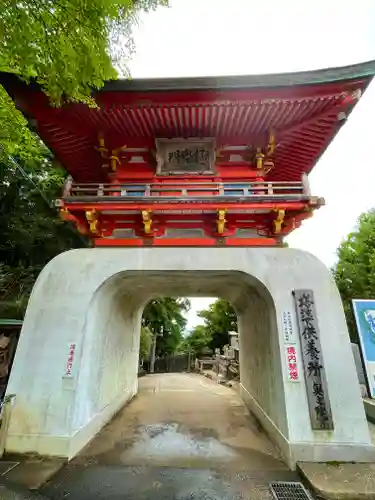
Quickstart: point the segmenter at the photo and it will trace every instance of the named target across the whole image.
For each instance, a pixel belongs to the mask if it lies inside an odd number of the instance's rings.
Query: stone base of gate
[[[240,384],[240,393],[243,400],[250,411],[256,418],[266,433],[277,447],[284,460],[291,469],[295,470],[298,462],[316,462],[320,463],[333,462],[360,462],[364,463],[375,462],[375,447],[370,443],[361,445],[329,442],[325,443],[307,442],[290,442],[276,426],[246,389]]]
[[[76,249],[60,255],[51,261],[41,273],[31,295],[14,361],[7,392],[16,395],[6,446],[7,452],[34,453],[72,458],[136,392],[137,380],[140,324],[143,308],[150,299],[160,296],[204,296],[221,297],[230,301],[237,312],[240,338],[240,359],[242,394],[246,403],[281,451],[286,462],[293,469],[297,461],[375,461],[375,449],[372,445],[364,410],[341,300],[329,270],[311,254],[292,249],[232,248],[176,248],[106,249]],[[313,290],[328,391],[334,424],[332,430],[312,430],[305,380],[303,375],[301,343],[299,339],[293,290]],[[285,350],[285,313],[291,317],[301,378],[296,384],[289,381]]]
[[[92,439],[124,406],[130,402],[137,393],[138,387],[138,381],[135,381],[133,385],[126,390],[124,394],[119,397],[108,406],[100,413],[95,416],[90,422],[90,423],[82,428],[73,435],[70,441],[69,452],[69,458],[72,458],[78,454]]]
[[[130,402],[137,393],[138,380],[133,385],[126,390],[123,394],[100,412],[94,416],[90,422],[70,436],[55,436],[36,434],[31,436],[26,434],[18,435],[13,433],[8,436],[6,444],[6,451],[9,453],[32,453],[36,451],[40,455],[45,456],[60,457],[64,459],[69,460],[76,456],[98,433],[124,406]]]

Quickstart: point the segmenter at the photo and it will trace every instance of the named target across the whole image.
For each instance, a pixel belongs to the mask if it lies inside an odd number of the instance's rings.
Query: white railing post
[[[311,195],[310,187],[308,177],[306,173],[304,173],[303,172],[301,181],[302,179],[303,194],[304,194],[310,197]]]
[[[104,194],[104,186],[103,184],[99,184],[98,193],[97,191],[97,196],[103,196]]]
[[[273,187],[272,183],[268,183],[268,195],[272,195],[274,194]]]
[[[73,183],[73,180],[72,176],[69,175],[64,185],[62,196],[64,197],[71,196],[71,192]]]

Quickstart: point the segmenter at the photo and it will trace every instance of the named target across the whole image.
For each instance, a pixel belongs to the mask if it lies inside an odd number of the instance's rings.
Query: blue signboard
[[[375,398],[375,300],[367,300],[353,300],[353,309],[358,332],[360,344],[365,366],[365,370],[368,382],[371,397]]]

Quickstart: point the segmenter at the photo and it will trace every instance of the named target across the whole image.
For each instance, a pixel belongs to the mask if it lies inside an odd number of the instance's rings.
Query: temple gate
[[[375,62],[350,67],[281,75],[109,82],[102,90],[94,94],[96,109],[72,102],[55,109],[35,83],[24,84],[11,75],[1,74],[0,81],[70,175],[57,205],[63,218],[73,222],[79,231],[90,237],[95,248],[75,250],[59,255],[46,266],[37,281],[29,303],[7,391],[16,395],[7,442],[7,451],[36,453],[72,458],[136,392],[140,323],[143,308],[149,300],[160,295],[219,296],[229,300],[237,311],[240,333],[241,389],[243,399],[277,445],[291,468],[298,461],[370,461],[375,457],[367,425],[341,301],[329,270],[310,254],[284,247],[284,238],[325,202],[310,192],[308,174],[348,116],[375,73]]]

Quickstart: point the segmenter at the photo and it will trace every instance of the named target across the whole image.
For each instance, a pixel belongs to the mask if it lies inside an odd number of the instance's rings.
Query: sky
[[[134,34],[136,53],[130,65],[132,77],[169,77],[256,74],[309,70],[352,64],[375,59],[375,0],[264,0],[170,0],[170,6],[143,15]],[[312,194],[325,198],[326,206],[315,212],[314,216],[291,234],[288,240],[290,246],[312,252],[329,267],[335,262],[335,252],[340,243],[353,228],[360,213],[375,206],[375,155],[373,145],[375,141],[375,82],[373,82],[359,102],[348,120],[309,177]],[[188,329],[199,322],[196,311],[206,307],[213,299],[197,298],[192,300],[192,308],[188,317]]]

